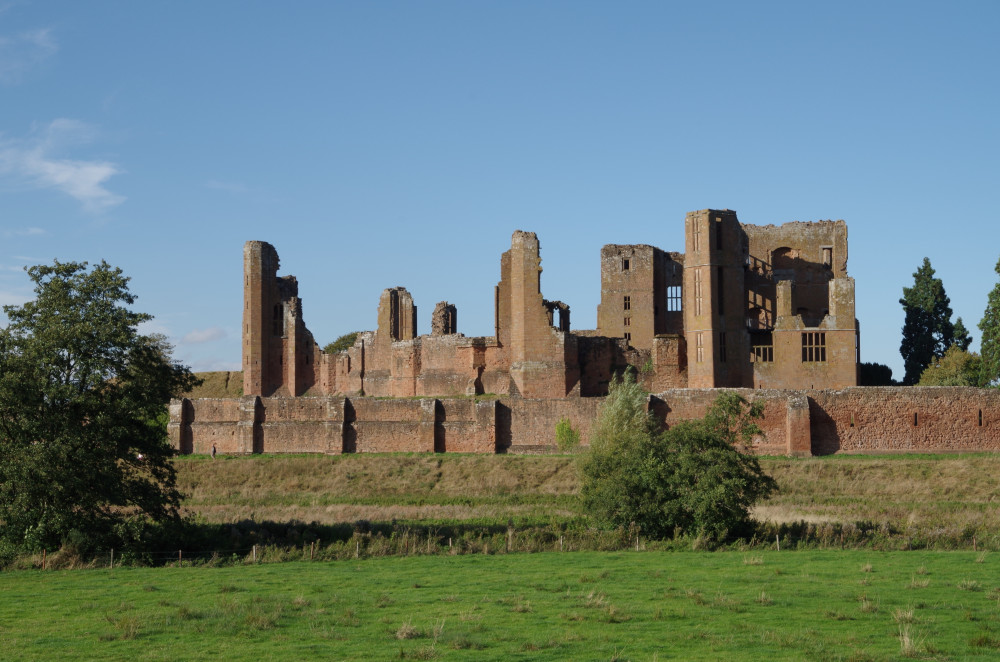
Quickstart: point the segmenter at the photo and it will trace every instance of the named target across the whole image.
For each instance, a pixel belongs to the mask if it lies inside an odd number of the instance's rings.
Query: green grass
[[[505,525],[509,521],[520,527],[576,526],[586,516],[577,497],[580,485],[572,455],[531,456],[436,454],[356,454],[340,456],[311,455],[210,458],[189,455],[176,460],[179,487],[186,496],[184,508],[209,523],[231,523],[249,519],[285,522],[292,520],[330,525],[361,520],[433,527],[446,524]],[[861,538],[893,541],[893,548],[973,548],[1000,549],[1000,457],[994,453],[948,455],[836,456],[797,459],[764,457],[761,466],[777,480],[781,491],[754,511],[758,520],[771,524],[770,535],[787,535],[781,527],[793,527],[792,541],[805,539],[823,546],[840,546],[842,531],[849,546],[857,529],[868,532]]]
[[[1000,652],[1000,560],[967,552],[800,551],[796,552],[712,553],[561,553],[384,558],[330,563],[308,562],[214,568],[123,568],[66,572],[17,571],[0,576],[0,640],[6,660],[360,659],[649,660],[657,659],[798,660],[995,659]]]

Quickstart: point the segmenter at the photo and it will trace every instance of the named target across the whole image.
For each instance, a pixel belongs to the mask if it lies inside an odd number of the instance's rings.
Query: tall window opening
[[[696,332],[696,362],[701,363],[704,359],[703,332],[698,331],[700,332]]]
[[[625,271],[629,271],[630,269],[630,262],[629,258],[623,258],[622,261],[622,270]]]
[[[715,219],[715,247],[718,251],[722,249],[722,238],[723,236],[722,223],[721,219]]]
[[[695,308],[695,315],[702,315],[703,296],[702,289],[702,273],[699,269],[694,272],[694,286]]]
[[[750,358],[752,363],[766,363],[773,362],[773,334],[770,332],[759,332],[751,334],[751,354]]]
[[[629,332],[625,332],[624,335],[624,339],[627,341],[631,341],[631,333]]]
[[[623,322],[623,326],[628,327],[630,326],[630,317],[625,317]]]
[[[802,362],[826,362],[825,332],[804,332],[802,335]]]
[[[828,267],[832,267],[832,247],[822,247],[822,261],[824,266]]]
[[[273,309],[273,335],[278,336],[284,335],[284,318],[282,306],[280,304],[276,304]]]
[[[719,350],[720,362],[726,363],[727,360],[726,355],[726,332],[720,332],[719,337]]]
[[[724,314],[724,284],[723,280],[724,272],[724,268],[720,266],[721,267],[717,267],[717,296],[718,314]]]
[[[624,296],[623,304],[623,308],[626,312],[627,311],[631,309],[631,300],[630,296]]]
[[[682,310],[682,287],[678,285],[667,286],[667,311],[675,312]]]

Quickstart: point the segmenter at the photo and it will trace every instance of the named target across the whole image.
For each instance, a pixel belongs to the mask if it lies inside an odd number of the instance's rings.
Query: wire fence
[[[907,536],[882,527],[783,525],[769,532],[762,531],[748,539],[720,542],[697,536],[679,536],[664,540],[646,539],[637,527],[611,530],[587,529],[556,530],[548,528],[465,530],[456,535],[453,531],[396,529],[386,536],[382,532],[356,531],[349,537],[336,540],[311,539],[292,544],[271,541],[231,546],[193,546],[177,545],[177,549],[110,549],[85,557],[63,549],[51,554],[46,551],[21,560],[16,566],[46,570],[77,567],[168,566],[224,566],[295,561],[336,561],[409,556],[597,551],[618,552],[668,551],[673,552],[710,550],[791,552],[801,549],[867,549],[875,551],[936,550],[965,550],[983,554],[1000,549],[1000,532],[955,531],[934,536]]]

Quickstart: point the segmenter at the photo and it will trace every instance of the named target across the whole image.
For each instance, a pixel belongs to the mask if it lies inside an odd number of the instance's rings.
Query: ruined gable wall
[[[857,336],[854,281],[847,274],[847,225],[842,221],[819,221],[809,223],[799,222],[764,226],[742,225],[748,237],[752,259],[747,290],[752,319],[755,305],[772,327],[773,362],[755,362],[753,382],[756,386],[805,389],[820,388],[843,388],[857,384]],[[803,361],[803,337],[805,333],[821,333],[825,349],[825,361]],[[762,343],[764,336],[754,335]],[[768,328],[757,323],[757,328]]]
[[[519,393],[525,397],[564,397],[575,389],[579,393],[579,376],[577,338],[570,333],[559,331],[550,326],[540,287],[541,261],[539,255],[539,243],[534,233],[517,231],[512,236],[511,250],[504,254],[502,264],[504,279],[509,275],[509,288],[500,287],[509,291],[509,345],[511,364],[510,373]]]
[[[597,311],[597,330],[600,335],[615,338],[629,338],[632,345],[639,348],[650,349],[655,331],[655,315],[657,311],[655,286],[657,267],[657,253],[663,253],[650,245],[625,245],[609,244],[601,248],[601,298]]]
[[[774,279],[793,279],[796,284],[791,312],[797,315],[800,309],[807,311],[807,324],[813,319],[817,320],[828,307],[829,281],[833,278],[846,278],[848,253],[847,226],[843,220],[837,221],[796,222],[763,226],[741,224],[749,240],[749,252],[759,273],[768,272],[769,277],[755,279],[749,289],[767,304],[774,301]],[[751,296],[751,305],[756,303]]]

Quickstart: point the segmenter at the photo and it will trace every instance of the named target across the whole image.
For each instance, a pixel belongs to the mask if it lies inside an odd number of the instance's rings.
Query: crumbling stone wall
[[[658,334],[683,334],[682,298],[681,291],[683,277],[684,255],[677,253],[669,253],[650,245],[626,245],[608,244],[601,249],[601,299],[597,313],[597,330],[600,335],[626,339],[634,347],[647,350],[652,349],[653,339]]]
[[[457,333],[456,307],[441,301],[434,310],[431,336],[416,336],[417,308],[405,287],[386,288],[379,301],[376,330],[359,334],[354,346],[337,354],[324,355],[306,327],[294,276],[277,276],[278,253],[266,242],[247,242],[244,251],[244,393],[262,395],[369,395],[391,397],[453,396],[489,393],[533,398],[556,398],[604,395],[610,378],[630,365],[640,372],[643,384],[654,390],[679,387],[838,388],[857,384],[858,331],[854,307],[854,281],[846,275],[847,235],[843,221],[760,226],[740,224],[734,211],[708,209],[689,213],[685,221],[685,253],[669,253],[648,245],[606,245],[601,252],[602,295],[596,331],[572,332],[568,303],[542,298],[540,243],[533,232],[514,231],[510,249],[501,255],[501,278],[495,289],[495,335],[469,339]]]
[[[456,398],[390,399],[325,397],[317,398],[265,398],[246,396],[236,399],[174,400],[170,407],[169,435],[175,448],[184,453],[209,453],[213,442],[221,453],[356,452],[546,452],[555,449],[555,425],[565,417],[580,434],[583,445],[589,445],[592,426],[603,398],[488,399]],[[996,390],[959,387],[854,387],[840,390],[812,391],[737,389],[743,397],[764,401],[763,437],[754,442],[754,451],[765,454],[814,455],[835,453],[904,452],[1000,451],[1000,394]],[[682,420],[702,417],[719,393],[714,389],[671,389],[649,397],[649,410],[668,427]]]
[[[977,389],[961,387],[868,387],[808,392],[813,436],[813,454],[827,454],[839,452],[894,452],[1000,451],[1000,393],[995,389]]]
[[[453,334],[457,333],[457,310],[455,306],[443,300],[436,305],[432,315],[431,328],[431,335],[436,336]]]

